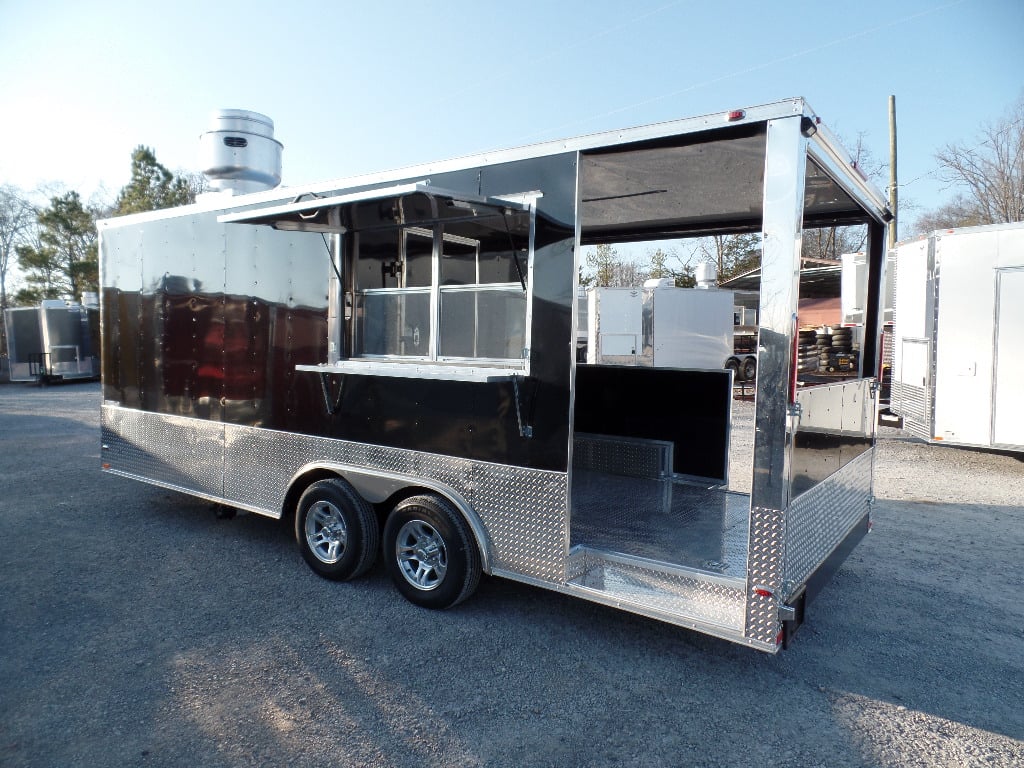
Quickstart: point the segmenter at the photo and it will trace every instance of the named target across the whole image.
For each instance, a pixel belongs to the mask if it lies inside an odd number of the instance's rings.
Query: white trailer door
[[[1024,390],[1024,269],[998,269],[997,286],[996,346],[994,365],[994,415],[992,427],[992,441],[993,445],[1024,446],[1024,410],[1021,406],[1021,394]]]
[[[998,243],[997,232],[986,230],[937,234],[935,240],[935,262],[939,283],[937,322],[935,333],[935,374],[933,438],[963,445],[988,446],[991,441],[994,339],[995,303],[995,266]]]

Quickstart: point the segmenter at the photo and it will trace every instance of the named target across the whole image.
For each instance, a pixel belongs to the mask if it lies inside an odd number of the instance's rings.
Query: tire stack
[[[818,370],[819,364],[819,355],[816,342],[816,332],[813,330],[799,330],[798,335],[798,373],[810,373]]]
[[[827,370],[831,362],[832,348],[832,334],[831,329],[827,326],[822,326],[816,330],[816,349],[818,356],[820,370]]]
[[[833,330],[831,341],[831,352],[836,355],[849,355],[852,351],[852,329],[848,328],[838,327]]]

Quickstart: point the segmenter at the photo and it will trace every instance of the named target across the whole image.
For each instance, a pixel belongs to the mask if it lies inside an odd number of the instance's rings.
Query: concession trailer
[[[774,653],[789,641],[810,602],[870,525],[880,305],[888,209],[803,99],[518,148],[296,188],[274,188],[281,171],[257,161],[281,156],[269,118],[240,110],[222,111],[204,140],[220,191],[186,207],[109,219],[99,223],[103,351],[102,469],[274,518],[293,518],[299,551],[317,574],[340,581],[360,576],[381,556],[399,592],[417,605],[446,609],[471,595],[482,572],[583,598]],[[577,358],[582,250],[587,245],[755,232],[763,235],[756,398],[747,428],[733,423],[732,372],[721,368],[589,364]],[[867,228],[864,349],[856,378],[797,387],[796,360],[799,255],[803,228],[861,225]]]
[[[891,410],[903,418],[903,429],[929,442],[1024,452],[1024,411],[1021,407],[1021,395],[1024,391],[1024,222],[937,231],[896,245],[896,269]]]
[[[59,299],[45,299],[37,306],[12,308],[5,310],[5,328],[11,381],[44,383],[66,380],[100,378],[99,343],[99,311],[95,293],[85,293],[81,304]]]

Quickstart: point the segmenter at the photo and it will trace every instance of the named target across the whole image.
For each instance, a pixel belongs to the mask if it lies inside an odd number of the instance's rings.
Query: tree
[[[810,258],[838,260],[842,254],[859,252],[864,249],[867,239],[867,228],[861,224],[852,226],[814,228],[803,230],[801,257]]]
[[[6,334],[4,330],[5,317],[4,312],[8,307],[7,281],[12,261],[12,256],[16,256],[17,248],[28,243],[33,229],[36,223],[36,210],[30,202],[17,188],[7,184],[0,186],[0,353],[6,354]]]
[[[178,206],[194,202],[197,192],[201,191],[202,185],[193,177],[172,174],[167,168],[158,162],[154,150],[141,145],[133,151],[131,161],[131,180],[119,193],[115,202],[114,215],[123,215]]]
[[[586,254],[587,265],[594,271],[593,284],[598,287],[633,287],[641,284],[646,278],[647,274],[642,267],[633,262],[624,261],[612,245],[608,244],[600,244]]]
[[[694,268],[690,265],[682,262],[675,249],[664,250],[659,247],[653,251],[649,251],[647,255],[650,267],[647,273],[649,278],[672,278],[676,287],[692,287],[696,284]],[[675,262],[676,267],[672,266],[671,262]]]
[[[938,230],[979,225],[983,223],[976,208],[963,195],[959,195],[950,202],[933,211],[924,213],[916,219],[913,229],[913,234],[924,234]]]
[[[1024,96],[1022,96],[1004,118],[982,127],[981,141],[972,147],[961,144],[949,144],[935,156],[940,168],[941,179],[963,189],[964,219],[979,224],[992,224],[1014,222],[1024,220]]]
[[[28,287],[18,292],[18,301],[28,303],[35,303],[44,298],[66,298],[77,299],[83,291],[98,291],[98,264],[95,225],[95,213],[83,205],[77,192],[72,191],[50,199],[50,206],[37,214],[38,230],[36,243],[18,246],[17,251],[19,266],[25,271]]]
[[[868,235],[867,227],[863,225],[848,225],[807,228],[803,229],[801,254],[803,258],[838,260],[842,254],[862,251],[865,247]],[[886,165],[876,160],[865,141],[867,135],[861,131],[852,145],[851,157],[853,166],[869,179],[879,184],[888,169]]]
[[[755,233],[710,236],[701,240],[700,251],[704,260],[713,263],[716,267],[719,282],[726,280],[754,269],[760,265],[761,249],[760,235]]]

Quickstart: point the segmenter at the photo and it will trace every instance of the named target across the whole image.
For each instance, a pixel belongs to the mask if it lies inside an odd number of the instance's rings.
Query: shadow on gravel
[[[811,611],[810,623],[802,629],[793,648],[778,660],[789,673],[816,684],[1018,739],[1024,739],[1024,712],[1018,704],[1024,699],[1024,605],[1019,598],[1019,564],[1024,545],[1024,511],[1019,507],[878,501],[872,532],[852,555]]]

